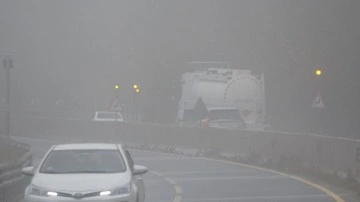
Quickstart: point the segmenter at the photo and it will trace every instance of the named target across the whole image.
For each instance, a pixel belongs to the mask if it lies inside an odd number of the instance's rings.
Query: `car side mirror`
[[[134,170],[133,174],[136,175],[141,175],[147,173],[147,168],[145,166],[135,165],[134,166]]]
[[[22,169],[22,174],[26,175],[27,176],[33,176],[34,174],[34,167],[32,166],[30,167],[26,167]]]

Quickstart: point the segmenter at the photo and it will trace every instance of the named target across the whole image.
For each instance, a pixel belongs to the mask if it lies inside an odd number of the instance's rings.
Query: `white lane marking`
[[[254,168],[256,169],[265,171],[279,174],[285,176],[286,176],[304,183],[309,185],[320,190],[324,192],[330,196],[338,202],[344,202],[344,200],[342,199],[336,194],[325,188],[311,182],[295,176],[290,175],[276,171],[271,170],[254,166],[247,165],[229,161],[219,160],[212,159],[206,158],[201,158],[199,159],[204,159],[214,161],[230,164],[234,164],[244,166],[242,167]],[[155,152],[147,151],[147,152],[162,154],[164,154],[164,152]],[[133,149],[133,150],[142,151],[146,151],[146,150],[137,149]],[[182,156],[180,155],[173,155],[176,156]],[[37,140],[39,140],[40,139],[35,139]],[[174,201],[176,199],[175,197]],[[38,138],[40,138],[39,136]],[[32,138],[34,139],[36,138]]]
[[[172,178],[175,179],[177,181],[207,181],[224,180],[256,180],[275,179],[283,179],[288,180],[289,178],[285,176],[275,175],[264,175],[262,176],[239,176],[221,177],[195,177],[177,178]]]
[[[232,197],[216,198],[212,198],[194,199],[186,199],[186,201],[192,202],[211,201],[230,201],[249,200],[259,200],[264,199],[264,201],[266,201],[270,199],[310,199],[329,198],[329,196],[324,194],[319,194],[321,195],[295,195],[277,196],[258,196],[240,197]]]
[[[152,171],[150,172],[159,177],[161,177],[165,179],[165,181],[166,181],[174,187],[176,196],[175,197],[173,201],[174,202],[181,202],[182,200],[182,189],[173,179],[166,177],[160,173],[155,171]]]
[[[202,157],[199,157],[199,159],[204,159],[204,160],[220,162],[228,164],[236,165],[254,169],[261,170],[267,172],[278,174],[298,181],[308,185],[321,191],[325,193],[337,202],[346,202],[340,196],[326,188],[322,186],[305,179],[294,175],[288,174],[282,172],[264,168],[256,166],[246,164],[235,162],[223,160],[206,158]]]

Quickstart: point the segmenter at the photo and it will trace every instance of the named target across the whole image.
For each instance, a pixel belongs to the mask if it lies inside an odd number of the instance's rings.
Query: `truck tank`
[[[183,87],[182,90],[182,97],[179,105],[179,109],[192,109],[196,103],[197,99],[201,97],[207,107],[237,107],[239,110],[247,125],[251,128],[259,128],[261,123],[263,123],[265,114],[265,101],[263,83],[263,76],[253,74],[248,70],[244,70],[224,68],[208,68],[185,73],[182,78]]]

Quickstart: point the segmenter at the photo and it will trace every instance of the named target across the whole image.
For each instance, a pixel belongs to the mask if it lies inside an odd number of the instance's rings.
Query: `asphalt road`
[[[334,202],[334,199],[322,191],[307,184],[294,179],[288,176],[244,166],[230,163],[207,159],[167,154],[146,151],[130,150],[135,160],[135,164],[145,165],[150,170],[144,177],[146,189],[146,202],[236,202],[309,202]],[[15,140],[29,144],[32,148],[34,156],[34,165],[36,165],[51,145],[56,144],[75,141],[67,139],[67,140],[20,137],[14,137]]]

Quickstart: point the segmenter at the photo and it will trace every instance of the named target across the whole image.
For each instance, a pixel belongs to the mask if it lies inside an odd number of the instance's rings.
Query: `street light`
[[[317,69],[316,71],[315,69],[315,75],[317,76],[321,76],[322,74],[322,70],[321,69]]]
[[[135,123],[137,123],[138,115],[138,109],[137,111],[138,105],[138,99],[136,93],[137,95],[140,91],[140,90],[137,84],[134,84],[133,86],[134,92],[135,90],[134,96],[135,102],[134,100],[135,107],[133,104],[133,108],[136,108],[132,110],[134,110],[134,116],[135,120],[134,118]]]
[[[116,102],[119,103],[119,85],[117,84],[116,83],[114,87],[116,91],[116,101],[114,103]],[[116,108],[114,109],[115,113],[115,122],[117,122],[117,118],[118,108]]]

